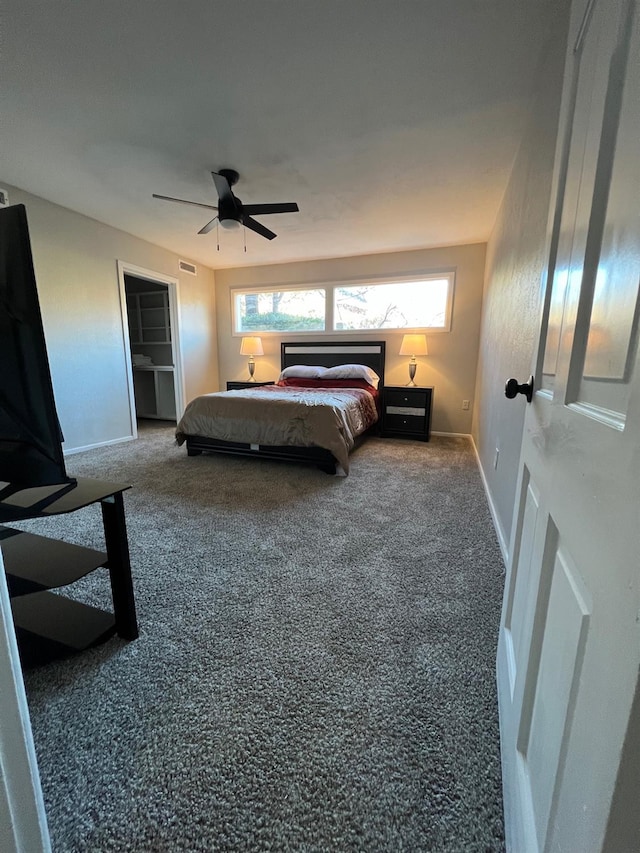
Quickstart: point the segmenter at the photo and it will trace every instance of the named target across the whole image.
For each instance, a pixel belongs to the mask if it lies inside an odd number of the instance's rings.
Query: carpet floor
[[[495,656],[503,583],[503,565],[472,449],[466,439],[434,437],[430,443],[372,438],[353,453],[350,477],[332,476],[302,465],[209,455],[190,457],[174,444],[172,428],[161,423],[143,428],[137,441],[92,450],[67,459],[69,473],[133,484],[124,499],[141,637],[131,644],[115,638],[87,652],[24,673],[54,853],[225,851],[456,851],[503,851],[504,845],[495,674]],[[100,507],[92,506],[71,515],[21,523],[16,527],[103,550]],[[80,600],[110,610],[109,574],[101,568],[63,591]]]

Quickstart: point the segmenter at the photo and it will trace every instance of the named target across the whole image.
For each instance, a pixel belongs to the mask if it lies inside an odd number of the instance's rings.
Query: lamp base
[[[409,374],[410,380],[407,384],[407,387],[417,385],[414,381],[415,373],[416,375],[417,364],[414,356],[411,362],[410,360],[409,367]]]
[[[253,382],[256,381],[254,377],[255,367],[255,362],[251,357],[249,361],[248,360],[249,381]]]

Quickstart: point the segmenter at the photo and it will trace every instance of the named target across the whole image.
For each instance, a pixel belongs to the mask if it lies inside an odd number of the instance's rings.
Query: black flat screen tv
[[[24,205],[14,205],[0,209],[0,498],[22,489],[74,483],[66,474],[62,445],[62,437],[56,409],[33,264],[26,212]]]

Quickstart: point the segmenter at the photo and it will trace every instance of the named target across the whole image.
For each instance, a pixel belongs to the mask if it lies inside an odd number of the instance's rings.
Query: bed
[[[189,403],[176,428],[176,442],[186,445],[188,455],[193,456],[205,452],[236,454],[290,461],[312,463],[328,473],[335,474],[338,465],[347,475],[349,471],[349,454],[366,436],[379,431],[380,403],[384,381],[385,341],[319,342],[302,342],[281,343],[281,377],[276,385],[202,395]],[[373,381],[371,370],[378,379]]]

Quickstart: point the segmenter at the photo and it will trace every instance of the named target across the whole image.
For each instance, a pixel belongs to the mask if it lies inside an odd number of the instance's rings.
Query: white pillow
[[[307,365],[294,365],[286,368],[280,373],[279,380],[293,377],[315,379],[323,378],[327,369],[321,366]]]
[[[322,377],[324,379],[360,379],[364,380],[377,389],[380,378],[376,372],[371,368],[362,364],[345,364],[326,369]]]

